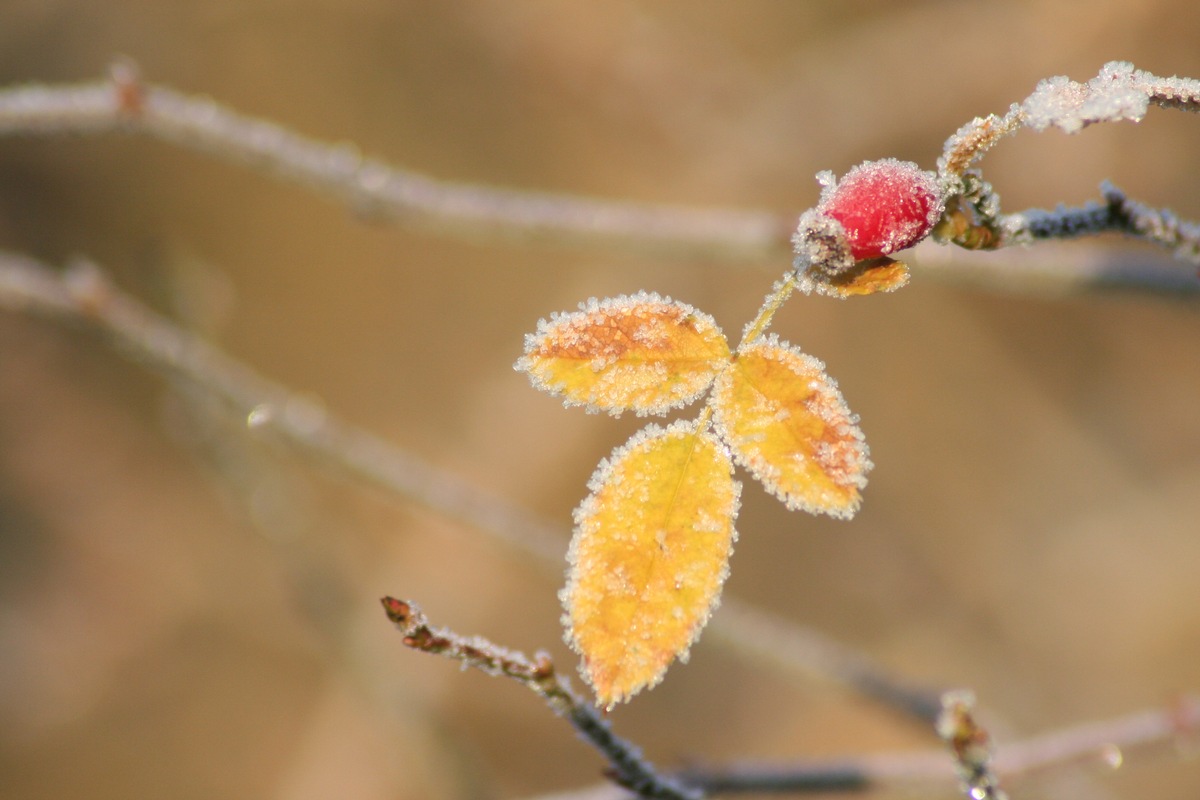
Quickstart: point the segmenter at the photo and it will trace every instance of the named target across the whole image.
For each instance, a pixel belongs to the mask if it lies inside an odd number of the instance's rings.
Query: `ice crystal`
[[[1092,123],[1128,120],[1137,121],[1143,118],[1148,109],[1150,98],[1148,78],[1153,79],[1151,74],[1136,70],[1129,62],[1109,62],[1096,77],[1084,84],[1059,76],[1043,80],[1021,106],[1024,125],[1040,131],[1055,126],[1068,133],[1074,133]]]

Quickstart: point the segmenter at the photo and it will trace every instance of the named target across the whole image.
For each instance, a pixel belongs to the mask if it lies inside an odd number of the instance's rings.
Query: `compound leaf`
[[[850,519],[859,507],[867,471],[871,468],[866,443],[834,380],[826,375],[823,363],[770,336],[738,351],[732,366],[717,379],[710,402],[714,410],[717,431],[732,450],[734,459],[751,473],[790,508]]]
[[[536,333],[526,336],[525,354],[514,367],[529,374],[534,385],[564,399],[566,404],[587,406],[590,411],[603,410],[615,415],[630,409],[639,415],[660,414],[694,400],[708,388],[717,373],[729,362],[729,344],[712,318],[686,304],[662,298],[655,294],[641,293],[582,304],[580,311],[552,316],[549,321],[540,321]]]
[[[570,550],[570,578],[562,593],[568,641],[584,658],[581,670],[603,706],[609,707],[658,682],[673,658],[685,659],[689,645],[696,639],[718,601],[735,537],[734,524],[740,493],[726,450],[706,426],[694,421],[647,427],[600,465],[588,486],[592,492],[575,512],[576,529]]]

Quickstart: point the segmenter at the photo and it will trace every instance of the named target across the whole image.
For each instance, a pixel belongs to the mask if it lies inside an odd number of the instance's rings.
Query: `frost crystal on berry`
[[[943,201],[936,174],[921,170],[916,164],[892,159],[866,162],[851,169],[839,182],[826,184],[816,211],[841,223],[852,257],[857,260],[881,257],[912,246],[926,237],[942,213]]]

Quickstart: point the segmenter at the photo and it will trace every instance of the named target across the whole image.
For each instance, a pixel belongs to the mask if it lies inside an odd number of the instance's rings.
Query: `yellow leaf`
[[[644,429],[600,465],[588,486],[592,492],[575,512],[576,530],[570,549],[570,577],[562,594],[568,642],[585,658],[581,671],[595,690],[599,704],[609,707],[658,682],[674,657],[683,660],[718,601],[736,534],[733,527],[741,486],[732,478],[732,463],[720,442],[701,423],[680,421],[664,429],[654,424]]]
[[[638,294],[582,304],[579,312],[560,314],[538,324],[537,332],[526,337],[525,354],[514,367],[528,373],[534,386],[564,398],[565,404],[586,405],[590,411],[605,410],[615,415],[630,409],[639,415],[660,414],[694,400],[708,388],[718,371],[728,363],[730,347],[712,318],[688,305],[643,292]]]
[[[732,366],[717,379],[710,402],[714,410],[717,431],[730,446],[735,460],[747,469],[790,508],[850,519],[859,508],[866,473],[872,466],[865,441],[834,380],[828,377],[821,362],[770,336],[739,351]]]

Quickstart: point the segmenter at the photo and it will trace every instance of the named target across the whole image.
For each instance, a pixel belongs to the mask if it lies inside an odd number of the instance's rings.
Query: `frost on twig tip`
[[[1135,69],[1129,62],[1107,62],[1096,77],[1084,84],[1059,76],[1044,80],[1020,106],[1024,125],[1039,131],[1055,126],[1068,133],[1074,133],[1089,125],[1100,122],[1139,121],[1144,117],[1150,104],[1193,111],[1200,110],[1200,81],[1180,77],[1162,78],[1145,71]]]
[[[641,797],[662,800],[700,800],[700,794],[657,772],[654,766],[642,757],[637,747],[613,733],[607,722],[571,688],[569,682],[557,673],[549,656],[541,652],[531,659],[522,653],[499,646],[482,637],[464,637],[448,629],[433,627],[415,603],[385,596],[381,601],[386,615],[400,631],[405,645],[413,649],[454,659],[491,675],[509,677],[523,684],[543,698],[555,713],[568,719],[583,739],[593,746],[609,761],[611,779]]]
[[[1030,96],[1001,116],[995,114],[977,118],[966,124],[947,140],[938,167],[943,180],[951,184],[1001,139],[1025,126],[1040,132],[1054,126],[1068,133],[1076,133],[1089,125],[1101,122],[1138,121],[1144,117],[1150,105],[1192,111],[1200,111],[1200,80],[1179,77],[1163,78],[1135,68],[1131,63],[1115,61],[1105,64],[1097,76],[1086,83],[1075,82],[1062,75],[1042,80]]]

